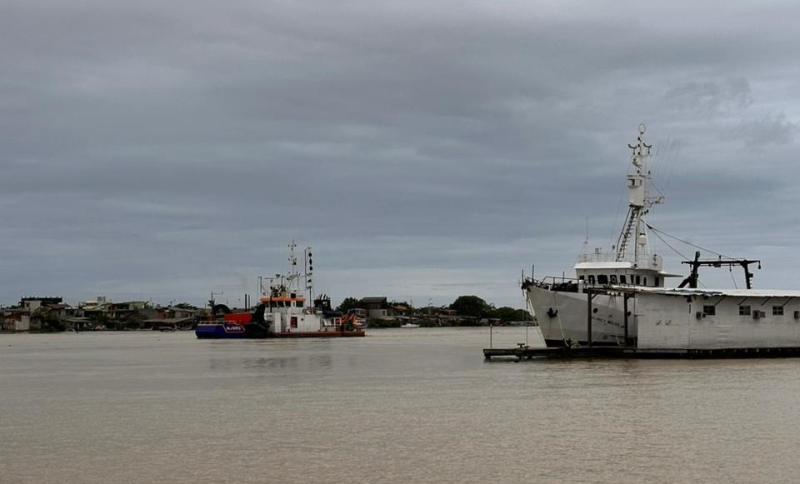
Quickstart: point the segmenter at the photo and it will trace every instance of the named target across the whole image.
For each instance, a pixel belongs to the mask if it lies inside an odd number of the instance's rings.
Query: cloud
[[[0,230],[2,234],[0,300],[6,305],[25,295],[47,292],[82,301],[101,292],[110,297],[203,302],[211,290],[241,293],[245,280],[284,269],[284,246],[293,238],[319,249],[318,290],[342,297],[366,291],[394,296],[448,303],[462,293],[476,293],[497,305],[521,306],[516,285],[522,267],[560,274],[569,270],[583,242],[587,217],[593,242],[614,243],[625,206],[624,177],[637,124],[646,122],[648,139],[661,149],[652,170],[668,201],[652,215],[668,219],[673,227],[720,236],[738,253],[751,228],[729,223],[735,219],[758,220],[758,228],[768,232],[792,216],[790,180],[795,177],[797,109],[797,7],[785,2],[721,4],[680,2],[660,5],[582,2],[438,3],[336,2],[134,2],[6,1],[0,21],[0,56],[5,64],[0,86]]]
[[[786,145],[794,142],[795,136],[800,130],[800,125],[787,119],[785,114],[782,113],[774,116],[766,116],[756,119],[744,121],[734,130],[734,135],[743,141],[747,147],[753,149],[767,145],[773,144],[778,145]]]
[[[746,78],[728,78],[722,81],[711,80],[702,82],[692,81],[670,89],[665,96],[667,101],[676,107],[690,111],[706,117],[720,116],[743,111],[753,103],[750,84]]]

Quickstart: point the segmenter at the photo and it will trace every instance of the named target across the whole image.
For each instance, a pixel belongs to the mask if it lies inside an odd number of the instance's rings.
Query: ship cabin
[[[260,298],[260,302],[264,304],[265,310],[268,312],[273,312],[282,308],[295,308],[302,309],[305,305],[305,297],[293,293],[286,295],[281,295],[265,296]]]
[[[653,255],[639,258],[638,263],[627,260],[619,261],[604,259],[598,251],[593,254],[586,254],[581,257],[574,267],[579,283],[584,286],[634,286],[660,288],[665,286],[665,279],[669,277],[680,277],[679,275],[663,272],[663,260],[659,255]]]

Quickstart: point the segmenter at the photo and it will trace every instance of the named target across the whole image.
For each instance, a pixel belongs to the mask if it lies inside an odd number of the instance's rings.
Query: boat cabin
[[[260,302],[264,303],[265,309],[271,311],[276,308],[303,308],[305,304],[305,297],[297,295],[293,293],[285,296],[265,296],[260,298]]]
[[[665,286],[665,279],[669,277],[680,277],[680,275],[663,272],[663,259],[657,255],[641,257],[638,264],[628,260],[620,261],[614,261],[602,256],[598,250],[593,254],[587,254],[582,256],[574,267],[578,280],[587,286],[624,285],[659,288]]]

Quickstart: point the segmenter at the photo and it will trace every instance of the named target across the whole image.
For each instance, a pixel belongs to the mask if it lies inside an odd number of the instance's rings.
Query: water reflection
[[[299,357],[285,356],[284,357],[230,358],[215,358],[213,357],[208,360],[210,370],[230,372],[240,369],[286,369],[297,368],[299,365]]]
[[[312,370],[329,369],[333,368],[333,359],[331,355],[317,355],[310,358],[310,367]]]

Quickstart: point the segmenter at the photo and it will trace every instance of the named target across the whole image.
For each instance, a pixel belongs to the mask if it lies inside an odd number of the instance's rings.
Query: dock
[[[486,361],[490,361],[494,358],[514,358],[518,361],[525,360],[548,359],[593,359],[597,358],[636,359],[674,359],[747,358],[773,358],[800,357],[800,347],[758,348],[693,349],[676,348],[672,349],[645,349],[628,346],[590,346],[568,347],[531,347],[519,343],[517,348],[484,348],[483,353]]]

